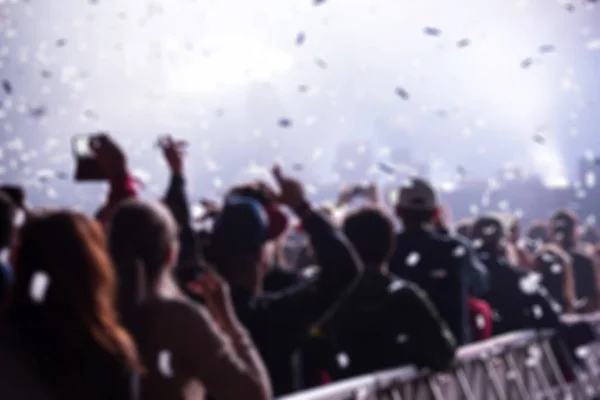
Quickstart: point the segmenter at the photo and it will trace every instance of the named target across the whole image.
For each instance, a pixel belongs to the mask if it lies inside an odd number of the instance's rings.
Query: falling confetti
[[[482,229],[482,233],[486,236],[490,236],[494,235],[497,231],[497,226],[495,225],[492,225],[485,227]]]
[[[315,58],[315,63],[318,67],[322,69],[326,69],[328,66],[328,65],[325,60],[318,58],[316,60]]]
[[[2,83],[2,87],[4,91],[7,95],[11,95],[13,90],[11,82],[8,80],[3,80]]]
[[[292,168],[294,169],[292,170],[298,171],[302,171],[303,169],[303,165],[299,163],[294,163],[296,164],[293,164]]]
[[[463,245],[459,245],[453,250],[452,255],[453,257],[458,258],[464,257],[466,254],[466,249]]]
[[[468,47],[471,43],[470,39],[464,38],[466,39],[462,39],[457,42],[456,45],[459,48],[463,48]]]
[[[299,32],[297,35],[296,40],[296,44],[297,46],[301,46],[304,44],[305,40],[305,35],[303,32]]]
[[[67,40],[63,38],[56,40],[55,45],[58,47],[63,47],[67,44]]]
[[[546,44],[539,47],[539,52],[542,54],[549,54],[554,53],[556,52],[556,48],[555,46],[550,44]]]
[[[531,58],[527,58],[523,60],[522,60],[520,64],[521,68],[526,69],[530,67],[533,63],[533,59]]]
[[[410,97],[409,93],[403,88],[401,87],[397,87],[395,90],[396,95],[397,95],[405,100],[408,100]]]
[[[479,330],[484,330],[485,328],[486,323],[485,322],[485,318],[483,315],[479,314],[477,314],[475,318],[475,322],[476,326]]]
[[[423,30],[426,35],[431,36],[439,37],[441,34],[442,33],[440,29],[433,27],[425,27],[424,30]]]
[[[379,170],[387,174],[392,175],[396,173],[396,169],[391,166],[383,162],[379,162],[376,166],[380,169]]]
[[[42,78],[47,79],[51,78],[52,76],[52,72],[48,70],[42,70],[40,74]]]
[[[403,333],[400,334],[398,334],[396,338],[396,342],[399,344],[403,344],[409,341],[409,336]]]
[[[290,119],[286,118],[283,118],[278,121],[278,124],[280,127],[287,128],[291,126],[292,126],[292,122]]]
[[[394,280],[388,287],[388,291],[389,293],[393,293],[400,290],[406,286],[404,282],[399,280]]]
[[[309,87],[307,86],[309,85],[301,84],[299,85],[298,86],[298,90],[300,93],[304,93],[308,91]]]
[[[562,268],[561,264],[555,263],[550,268],[551,272],[554,274],[560,274],[562,272]]]
[[[44,302],[46,297],[47,291],[50,283],[50,279],[49,275],[45,272],[41,271],[36,271],[33,275],[30,283],[29,292],[30,297],[33,302],[40,304]]]
[[[409,253],[405,261],[405,264],[410,267],[416,267],[420,261],[421,258],[419,253],[417,252],[413,252]]]
[[[29,111],[30,115],[35,118],[40,118],[44,117],[47,113],[47,108],[44,106],[40,106],[36,107],[32,107]]]
[[[571,12],[571,13],[575,11],[575,6],[572,4],[568,3],[564,5],[565,9],[569,12]]]
[[[313,4],[314,6],[318,6],[325,3],[327,1],[325,0],[313,0]]]
[[[342,369],[345,369],[349,367],[350,363],[350,359],[348,355],[348,354],[341,352],[337,354],[336,358],[338,366]]]
[[[532,308],[534,318],[539,320],[540,319],[543,317],[543,311],[541,306],[536,304]]]
[[[157,366],[158,364],[158,369],[162,376],[166,378],[173,378],[174,374],[172,367],[171,352],[167,350],[161,350],[158,355],[158,359]]]
[[[541,134],[538,133],[533,136],[533,140],[534,142],[539,144],[543,144],[546,142],[546,138]]]

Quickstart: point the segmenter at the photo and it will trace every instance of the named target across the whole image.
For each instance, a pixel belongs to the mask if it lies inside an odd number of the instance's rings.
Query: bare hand
[[[193,292],[202,296],[205,301],[206,307],[219,326],[226,332],[230,332],[238,323],[232,303],[228,284],[214,272],[207,272],[198,280],[188,285],[188,289]]]
[[[295,209],[301,206],[305,203],[305,197],[303,185],[296,179],[285,176],[282,172],[280,167],[277,166],[273,168],[273,175],[280,188],[280,193],[278,197],[279,202],[290,207],[290,208]]]
[[[126,173],[126,158],[125,154],[118,144],[107,134],[101,134],[92,139],[91,150],[109,178],[111,178]]]
[[[185,149],[187,146],[187,142],[183,141],[175,141],[169,134],[167,136],[160,138],[158,144],[163,151],[163,155],[172,172],[173,173],[179,175],[183,174],[183,161],[185,153]]]

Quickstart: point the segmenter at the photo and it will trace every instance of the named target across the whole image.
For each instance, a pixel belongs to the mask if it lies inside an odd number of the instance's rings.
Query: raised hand
[[[94,155],[106,173],[109,178],[121,175],[125,173],[127,167],[125,154],[118,144],[107,134],[100,134],[93,138],[91,142],[91,149]]]
[[[184,141],[176,141],[169,135],[159,138],[158,145],[161,149],[166,162],[171,170],[171,172],[177,175],[183,175],[183,161],[185,154],[185,150],[188,144]]]
[[[188,289],[193,292],[202,296],[205,302],[206,307],[211,315],[217,323],[225,332],[229,332],[238,325],[237,319],[231,299],[229,286],[223,279],[213,272],[207,272],[198,280],[189,284]]]
[[[288,206],[293,209],[297,209],[306,204],[306,200],[303,185],[296,179],[284,175],[279,166],[275,166],[273,169],[273,175],[279,187],[280,191],[278,198],[278,201],[283,204]]]

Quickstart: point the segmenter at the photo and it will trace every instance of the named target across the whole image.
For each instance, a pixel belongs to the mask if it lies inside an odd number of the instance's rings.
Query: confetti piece
[[[377,165],[378,169],[383,172],[390,175],[394,175],[396,172],[395,168],[385,163],[381,162],[380,161]]]
[[[410,97],[409,93],[403,88],[401,87],[397,87],[395,90],[396,95],[397,95],[405,100],[408,100]]]
[[[292,170],[298,171],[302,171],[303,169],[303,165],[299,163],[294,163],[296,164],[293,164],[292,168],[294,169]]]
[[[554,274],[560,274],[562,272],[562,268],[561,264],[555,263],[550,268],[551,272]]]
[[[439,37],[441,34],[442,33],[440,29],[433,27],[425,27],[424,30],[423,30],[426,35],[431,36]]]
[[[457,42],[456,45],[459,48],[463,48],[468,47],[471,43],[470,39],[464,38],[466,39],[462,39]]]
[[[573,12],[575,11],[575,6],[572,4],[568,3],[564,5],[564,7],[567,11],[572,13]]]
[[[327,1],[325,0],[313,0],[313,4],[314,6],[318,6],[323,4]]]
[[[297,46],[301,46],[304,44],[305,40],[305,35],[303,32],[299,32],[297,35],[296,40],[296,44]]]
[[[481,330],[485,329],[485,318],[483,315],[479,314],[477,314],[475,318],[475,322],[476,326],[479,330]]]
[[[166,378],[173,378],[174,374],[171,363],[171,352],[166,350],[161,350],[158,355],[158,369],[162,376]]]
[[[45,106],[40,106],[36,107],[30,108],[29,112],[32,117],[36,118],[40,118],[44,117],[47,113],[47,110]]]
[[[4,91],[7,95],[11,95],[13,90],[12,88],[12,84],[7,80],[3,80],[2,83],[2,87]]]
[[[33,302],[40,304],[44,302],[50,282],[50,277],[46,272],[38,271],[34,273],[34,274],[31,280],[29,290],[30,297]]]
[[[298,86],[298,90],[300,93],[304,93],[308,91],[309,87],[307,86],[309,85],[301,84],[299,85]]]
[[[456,170],[457,174],[461,177],[464,177],[467,173],[466,168],[460,165],[458,165]]]
[[[217,109],[215,114],[216,114],[217,117],[222,117],[224,114],[224,110],[222,108],[218,108],[220,109]]]
[[[328,65],[325,60],[318,58],[314,60],[316,61],[315,62],[318,67],[322,69],[326,69],[328,66]]]
[[[399,290],[400,290],[406,286],[405,283],[399,280],[395,280],[391,282],[391,283],[388,287],[388,291],[389,293],[393,293]]]
[[[286,118],[283,118],[279,120],[278,123],[279,126],[285,128],[289,127],[292,125],[292,121],[291,120]]]
[[[350,364],[350,359],[348,355],[346,353],[342,352],[337,354],[336,358],[338,365],[341,369],[347,369]]]
[[[523,60],[522,60],[520,64],[521,68],[526,69],[530,67],[533,63],[533,59],[531,58],[527,58]]]
[[[535,134],[533,137],[534,142],[538,143],[539,144],[544,144],[546,141],[545,137],[543,135],[539,134]]]
[[[539,47],[539,52],[542,54],[549,54],[554,53],[556,52],[556,48],[555,46],[550,44],[546,44]]]
[[[541,306],[536,304],[532,307],[533,315],[535,319],[541,319],[543,316],[543,311],[541,307]]]
[[[405,334],[398,334],[396,338],[396,342],[400,344],[402,344],[408,342],[409,338],[409,336]]]
[[[48,70],[42,70],[40,74],[42,78],[48,79],[52,77],[52,72]]]
[[[63,38],[56,40],[55,45],[58,47],[63,47],[67,44],[67,40]]]
[[[497,231],[497,227],[495,225],[492,225],[485,227],[482,229],[482,233],[486,236],[490,236],[494,235]]]
[[[466,249],[463,245],[459,245],[453,250],[452,255],[452,256],[456,258],[460,258],[466,255]]]
[[[410,252],[405,261],[405,264],[410,267],[415,267],[419,263],[421,258],[419,253],[415,252]]]

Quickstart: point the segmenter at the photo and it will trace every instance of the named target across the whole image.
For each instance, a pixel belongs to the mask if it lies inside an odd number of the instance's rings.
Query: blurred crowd
[[[452,366],[458,347],[519,329],[555,330],[554,349],[565,376],[573,377],[580,364],[573,349],[596,339],[593,330],[583,322],[566,322],[562,315],[591,313],[600,310],[600,237],[592,225],[582,225],[573,209],[557,209],[547,218],[524,227],[519,215],[504,213],[482,213],[469,220],[451,221],[451,211],[427,179],[412,177],[397,187],[391,204],[374,184],[347,185],[331,205],[311,204],[302,181],[275,165],[272,172],[276,187],[262,181],[248,181],[230,188],[220,201],[202,200],[202,215],[192,215],[193,202],[187,197],[186,143],[165,136],[159,142],[171,179],[162,199],[142,198],[137,192],[128,157],[113,138],[102,135],[94,143],[92,156],[110,185],[109,195],[93,217],[71,209],[52,209],[29,205],[26,191],[19,184],[0,187],[0,245],[3,255],[0,271],[0,391],[2,399],[268,399],[368,373],[409,364],[439,372]]]

